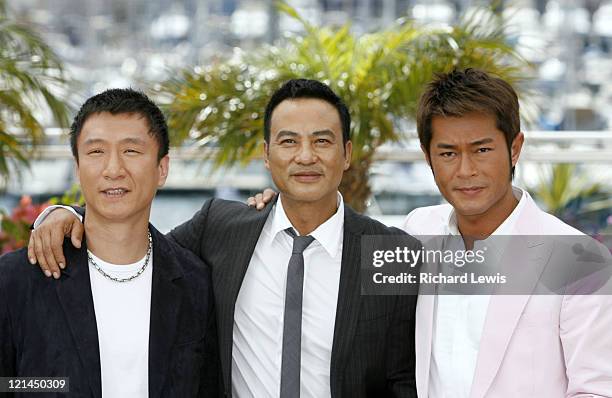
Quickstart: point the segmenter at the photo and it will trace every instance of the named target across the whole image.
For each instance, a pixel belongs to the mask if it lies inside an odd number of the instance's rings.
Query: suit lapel
[[[499,289],[491,296],[483,329],[470,397],[475,398],[481,398],[485,396],[499,369],[510,341],[523,311],[531,296],[527,294],[517,295],[518,291],[530,292],[534,290],[551,254],[551,247],[538,236],[522,236],[518,235],[509,240],[509,244],[505,251],[506,255],[502,265],[502,275],[513,275],[511,284]]]
[[[56,290],[80,358],[83,369],[87,376],[93,397],[101,398],[101,371],[98,334],[89,274],[86,245],[84,241],[81,249],[76,249],[69,243],[63,245],[67,263],[71,265],[62,272],[63,276],[56,283]]]
[[[539,237],[541,224],[540,217],[541,211],[528,194],[525,205],[512,233],[513,237],[508,241],[508,245],[504,251],[504,259],[502,263],[502,274],[514,276],[510,279],[513,284],[505,285],[499,289],[491,296],[483,329],[470,396],[472,398],[481,398],[485,396],[493,381],[500,367],[509,343],[524,309],[531,296],[527,294],[523,295],[509,294],[504,295],[504,292],[513,293],[520,291],[529,292],[534,290],[551,254],[551,246],[545,244],[543,239]]]
[[[331,390],[331,396],[337,396],[339,387],[337,383],[346,364],[347,358],[352,348],[352,343],[355,332],[360,310],[361,289],[360,280],[360,260],[362,227],[359,222],[357,213],[345,205],[344,232],[340,279],[332,350],[330,376]]]
[[[177,330],[182,299],[182,291],[180,281],[182,274],[181,268],[175,261],[171,248],[156,229],[150,226],[153,242],[153,266],[149,342],[149,393],[151,398],[160,397],[167,376],[170,360],[171,350],[174,344]]]
[[[233,245],[222,250],[231,250],[235,255],[234,260],[225,264],[217,265],[214,269],[214,282],[217,307],[219,336],[220,355],[225,391],[231,391],[231,371],[233,340],[233,332],[235,304],[246,272],[265,223],[278,197],[276,194],[275,200],[261,211],[254,211],[246,219],[241,219],[233,230]],[[235,242],[240,242],[239,246],[235,246]]]

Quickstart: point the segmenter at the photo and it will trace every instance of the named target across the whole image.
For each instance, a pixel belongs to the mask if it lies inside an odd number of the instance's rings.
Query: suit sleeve
[[[185,249],[189,250],[197,256],[203,259],[201,251],[202,247],[201,243],[204,238],[208,219],[208,215],[213,203],[214,199],[210,199],[205,202],[203,206],[191,219],[176,227],[166,235],[170,239]]]
[[[85,207],[77,206],[70,206],[77,214],[84,218],[86,210],[86,208]]]
[[[76,216],[82,221],[82,215],[78,213],[75,209],[79,207],[75,207],[64,205],[59,204],[57,205],[51,205],[46,208],[43,212],[39,214],[30,228],[31,230],[38,228],[40,225],[47,217],[52,211],[59,209],[65,209],[71,212]]]
[[[560,334],[565,361],[568,384],[566,397],[570,398],[587,397],[601,397],[612,398],[612,281],[608,272],[604,272],[603,283],[595,293],[565,295],[563,299],[560,317]],[[607,258],[608,268],[612,263],[612,259],[607,248],[601,246],[601,251]]]
[[[389,342],[387,360],[387,379],[391,396],[397,398],[412,397],[416,398],[415,359],[415,338],[414,333],[415,321],[414,314],[416,306],[416,296],[399,296],[397,300],[393,323],[390,329],[388,339]]]
[[[396,305],[392,322],[390,326],[388,334],[387,371],[388,388],[394,398],[417,398],[415,370],[416,365],[415,340],[415,319],[417,296],[406,294],[398,295],[396,299]],[[415,245],[412,249],[417,250],[415,241]]]
[[[0,376],[4,377],[16,375],[15,360],[16,353],[14,344],[13,327],[9,311],[9,298],[6,281],[3,276],[4,272],[0,272]],[[0,259],[0,268],[4,268],[3,266],[6,259]]]

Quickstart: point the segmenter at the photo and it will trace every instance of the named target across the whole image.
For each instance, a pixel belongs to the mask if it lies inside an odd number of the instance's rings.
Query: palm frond
[[[261,47],[252,52],[240,52],[214,65],[183,70],[172,79],[159,86],[154,94],[164,103],[174,144],[189,142],[218,148],[214,159],[217,166],[246,162],[260,154],[263,131],[263,112],[272,92],[290,78],[313,78],[329,84],[346,102],[352,115],[351,129],[355,167],[365,167],[366,174],[375,149],[387,142],[400,139],[403,132],[396,127],[403,121],[414,119],[418,99],[424,86],[436,73],[447,71],[455,67],[476,67],[485,69],[511,82],[519,82],[525,79],[528,65],[505,39],[505,25],[499,16],[484,13],[478,16],[466,16],[458,25],[448,29],[430,29],[402,19],[387,29],[356,37],[349,24],[337,29],[312,26],[286,3],[280,2],[279,10],[304,25],[304,33],[287,37],[281,45]],[[367,185],[367,174],[362,181]]]
[[[68,108],[59,93],[66,91],[67,82],[61,61],[52,50],[31,26],[12,20],[7,14],[6,2],[0,0],[0,124],[1,128],[0,133],[0,176],[6,179],[11,171],[8,165],[12,163],[28,165],[26,153],[30,150],[24,145],[36,144],[43,138],[45,125],[41,118],[47,110],[53,118],[57,126],[65,128],[68,124]],[[22,138],[17,139],[13,134],[21,131]]]
[[[558,164],[544,170],[540,176],[540,183],[536,190],[536,195],[544,204],[548,211],[559,216],[566,209],[569,203],[577,199],[588,197],[600,191],[601,187],[601,183],[593,183],[582,173],[578,171],[575,164]]]

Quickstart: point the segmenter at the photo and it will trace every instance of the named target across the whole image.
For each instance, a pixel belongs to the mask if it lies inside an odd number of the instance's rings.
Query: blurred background
[[[511,81],[520,93],[526,145],[517,170],[514,184],[529,190],[542,207],[590,234],[604,234],[612,231],[612,0],[528,0],[485,2],[465,0],[292,0],[281,2],[263,0],[0,0],[0,169],[2,189],[0,203],[4,216],[0,244],[6,250],[18,246],[30,221],[50,200],[79,201],[65,130],[82,100],[107,88],[131,86],[146,91],[165,109],[172,135],[171,175],[165,188],[159,192],[153,207],[152,221],[163,232],[189,218],[209,196],[241,200],[273,184],[261,162],[262,113],[269,95],[287,78],[308,77],[325,81],[347,101],[353,117],[352,132],[357,149],[350,172],[346,175],[341,189],[349,204],[389,224],[398,225],[413,208],[442,202],[419,148],[414,121],[416,102],[424,84],[436,73],[458,67],[480,67]]]

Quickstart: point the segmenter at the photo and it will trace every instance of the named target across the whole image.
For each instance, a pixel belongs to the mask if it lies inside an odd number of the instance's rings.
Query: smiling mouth
[[[110,198],[119,198],[123,196],[129,192],[130,191],[124,188],[111,188],[113,189],[109,189],[101,191],[105,195]]]

